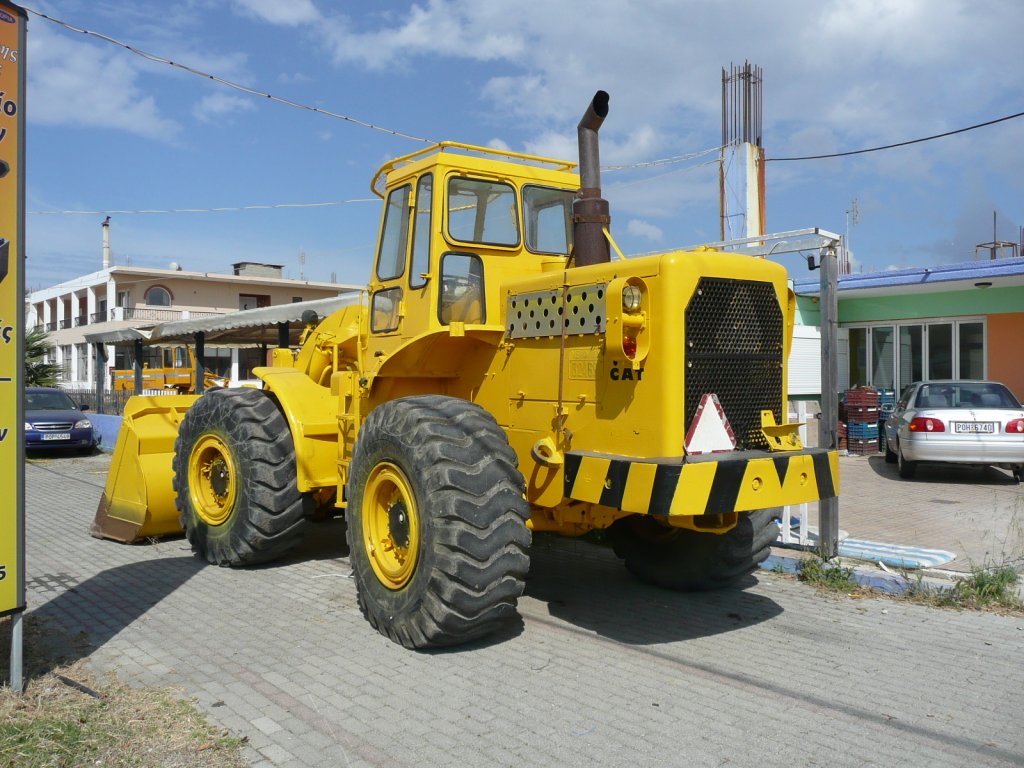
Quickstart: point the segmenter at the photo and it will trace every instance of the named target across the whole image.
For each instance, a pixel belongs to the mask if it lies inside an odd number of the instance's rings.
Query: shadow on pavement
[[[734,588],[703,592],[675,592],[642,583],[630,575],[622,564],[610,556],[584,556],[548,548],[534,548],[525,595],[546,603],[551,616],[615,641],[635,645],[657,644],[713,636],[760,623],[781,614],[783,609],[771,599],[743,590],[757,583],[757,576],[751,575]]]
[[[899,477],[897,465],[886,462],[883,455],[868,457],[868,465],[876,475],[901,483],[956,483],[970,485],[999,485],[1016,486],[1017,482],[1009,471],[990,466],[957,464],[929,463],[920,463],[917,467],[915,477],[910,479],[903,479]]]
[[[44,574],[31,579],[28,584],[36,601],[48,592],[57,593],[53,599],[26,613],[26,624],[43,628],[41,643],[45,658],[39,659],[43,668],[33,664],[33,673],[43,673],[61,664],[75,662],[103,645],[188,581],[207,565],[190,556],[148,560],[115,567],[96,574],[83,582],[75,583],[69,575],[58,573]]]

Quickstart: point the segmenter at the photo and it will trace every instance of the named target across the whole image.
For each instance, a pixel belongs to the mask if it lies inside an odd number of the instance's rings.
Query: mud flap
[[[138,396],[130,398],[126,405],[103,495],[100,500],[90,532],[93,536],[131,543],[144,539],[182,532],[175,500],[172,465],[175,441],[181,420],[200,395],[174,395],[170,396]]]

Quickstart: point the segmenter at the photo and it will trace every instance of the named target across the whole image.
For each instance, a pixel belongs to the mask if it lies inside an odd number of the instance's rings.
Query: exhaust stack
[[[610,212],[608,202],[601,197],[598,131],[608,113],[609,103],[609,93],[598,90],[578,126],[579,160],[581,187],[573,207],[575,265],[580,266],[609,262],[610,258],[609,244],[603,233],[603,228],[610,226]]]

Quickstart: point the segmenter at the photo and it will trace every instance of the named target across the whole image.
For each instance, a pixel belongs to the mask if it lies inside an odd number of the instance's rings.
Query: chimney
[[[110,216],[107,216],[102,224],[103,232],[103,244],[102,265],[103,269],[108,269],[111,265],[110,251],[109,230]]]

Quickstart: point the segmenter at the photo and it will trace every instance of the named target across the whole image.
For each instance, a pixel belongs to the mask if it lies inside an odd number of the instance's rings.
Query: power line
[[[198,213],[215,212],[234,212],[250,210],[257,210],[324,207],[337,206],[353,203],[379,202],[379,198],[363,198],[350,200],[304,203],[292,203],[260,204],[241,206],[229,206],[206,208],[150,209],[126,210],[39,210],[26,212],[32,215],[98,215],[151,214]]]
[[[1024,111],[1018,113],[955,130],[926,137],[875,147],[851,151],[828,154],[809,156],[773,158],[767,158],[765,162],[778,161],[794,161],[835,158],[867,153],[911,145],[959,134],[1024,116]]]
[[[328,110],[308,105],[283,97],[276,96],[226,79],[146,51],[104,34],[78,27],[30,8],[24,8],[28,12],[70,31],[93,37],[118,46],[147,60],[168,65],[250,95],[262,97],[290,107],[309,111],[320,114],[391,135],[429,144],[438,143],[433,140],[386,128]],[[617,171],[668,165],[702,157],[708,154],[720,151],[722,147],[715,147],[696,152],[667,158],[631,164],[604,166],[604,171]],[[161,212],[194,212],[190,209],[186,211],[158,211]]]
[[[123,48],[134,54],[153,62],[165,64],[192,74],[221,84],[247,94],[262,97],[298,109],[310,111],[394,136],[434,145],[436,141],[380,126],[328,110],[308,105],[286,98],[273,95],[226,79],[165,58],[148,52],[125,43],[104,34],[80,28],[30,8],[24,8],[28,12],[68,30],[105,41]]]

